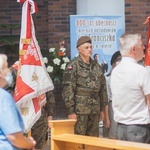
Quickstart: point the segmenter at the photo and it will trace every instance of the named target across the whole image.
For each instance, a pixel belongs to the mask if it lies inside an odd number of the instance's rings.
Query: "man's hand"
[[[77,118],[76,114],[70,114],[69,116],[68,114],[68,119],[77,119]]]
[[[33,149],[32,147],[31,150],[35,150],[36,141],[32,138],[34,137],[29,137],[28,140],[30,140],[34,145]]]
[[[52,120],[54,118],[52,116],[48,116],[48,121]]]
[[[110,126],[110,121],[108,117],[104,119],[104,125],[106,129],[107,127],[107,130]]]
[[[49,124],[49,121],[53,119],[53,117],[52,116],[48,116],[47,121],[48,119],[48,128],[51,128]]]
[[[15,133],[6,135],[6,137],[11,144],[19,149],[33,150],[35,148],[36,142],[32,137],[30,137],[28,138],[23,135],[22,132],[19,132]]]
[[[104,112],[102,110],[100,113],[100,117],[99,121],[103,121],[104,119]]]

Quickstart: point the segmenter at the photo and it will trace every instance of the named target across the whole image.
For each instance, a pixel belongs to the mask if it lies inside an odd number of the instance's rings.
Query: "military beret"
[[[120,51],[116,51],[112,56],[111,59],[110,64],[111,62],[111,65],[116,62],[117,59],[120,55],[121,57]]]
[[[78,47],[83,44],[86,43],[92,43],[92,41],[90,37],[88,36],[82,36],[78,39],[76,47]]]

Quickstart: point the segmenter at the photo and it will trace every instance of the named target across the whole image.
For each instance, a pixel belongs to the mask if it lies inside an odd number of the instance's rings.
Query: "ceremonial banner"
[[[19,0],[16,2],[23,2],[22,12],[21,31],[19,49],[19,58],[18,71],[15,90],[14,93],[14,98],[17,105],[22,115],[25,126],[25,131],[26,133],[30,130],[33,125],[39,118],[41,114],[41,107],[46,103],[45,92],[46,92],[53,89],[54,87],[52,81],[49,76],[46,70],[44,63],[43,58],[40,51],[40,48],[36,39],[34,26],[31,13],[32,14],[37,11],[37,7],[34,1],[32,0]]]
[[[149,26],[150,22],[150,17],[148,17],[144,23],[144,24],[148,24],[148,28],[147,39],[146,45],[145,50],[146,48],[145,55],[145,66],[148,67],[149,66],[150,68],[150,24]]]

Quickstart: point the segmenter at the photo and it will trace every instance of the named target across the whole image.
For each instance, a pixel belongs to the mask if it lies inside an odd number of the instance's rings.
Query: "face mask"
[[[13,77],[11,73],[7,73],[7,76],[6,74],[5,79],[7,82],[8,83],[7,86],[10,86],[11,85],[13,81]]]

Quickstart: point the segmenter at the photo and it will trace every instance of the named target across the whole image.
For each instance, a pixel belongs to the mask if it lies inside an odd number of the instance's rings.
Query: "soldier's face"
[[[92,44],[90,43],[86,43],[82,44],[82,45],[78,47],[78,50],[81,55],[85,57],[90,57],[92,54]]]

